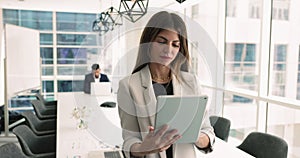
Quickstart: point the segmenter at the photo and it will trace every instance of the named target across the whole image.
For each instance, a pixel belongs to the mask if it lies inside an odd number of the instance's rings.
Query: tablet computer
[[[157,97],[157,107],[156,112],[155,129],[158,130],[162,125],[167,124],[169,125],[170,129],[177,129],[182,136],[176,143],[193,143],[197,141],[203,118],[206,108],[207,101],[208,97],[203,95],[204,96],[178,96],[166,95],[162,95]]]

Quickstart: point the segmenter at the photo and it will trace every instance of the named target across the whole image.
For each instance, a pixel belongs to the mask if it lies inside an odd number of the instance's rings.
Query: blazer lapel
[[[145,100],[145,104],[147,113],[147,116],[149,116],[149,121],[151,126],[154,126],[155,124],[154,120],[156,111],[156,102],[157,102],[154,91],[152,84],[151,76],[150,71],[148,66],[141,70],[141,76],[142,86],[145,88],[143,94]]]
[[[182,87],[181,86],[183,85],[179,84],[179,82],[174,74],[172,74],[172,78],[173,90],[174,95],[179,95],[179,97],[182,93]]]
[[[150,71],[148,66],[144,68],[141,71],[140,78],[141,76],[142,85],[144,88],[143,96],[144,96],[147,115],[148,116],[149,116],[150,125],[152,126],[156,125],[155,124],[156,105],[157,101],[152,84],[151,76]],[[181,95],[182,93],[182,86],[174,75],[172,75],[172,79],[173,89],[174,95]]]

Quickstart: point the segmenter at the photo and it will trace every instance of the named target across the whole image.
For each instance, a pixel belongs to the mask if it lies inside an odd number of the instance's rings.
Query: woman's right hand
[[[154,128],[151,126],[149,128],[149,132],[142,143],[137,143],[132,145],[131,150],[131,155],[133,156],[140,157],[144,156],[148,154],[155,153],[167,150],[171,145],[179,139],[181,138],[181,135],[178,134],[178,130],[175,129],[169,130],[169,126],[167,125],[163,125],[158,131],[154,132]]]

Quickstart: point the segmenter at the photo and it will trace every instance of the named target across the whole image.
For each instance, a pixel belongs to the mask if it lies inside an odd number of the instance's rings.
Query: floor
[[[16,137],[13,133],[9,132],[8,136],[7,137],[5,136],[3,131],[1,131],[0,138],[0,146],[7,143],[13,142],[18,144],[18,141]]]

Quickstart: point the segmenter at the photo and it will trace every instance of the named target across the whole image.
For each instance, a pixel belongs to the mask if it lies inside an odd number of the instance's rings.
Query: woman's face
[[[180,43],[178,35],[176,31],[172,30],[164,30],[160,32],[154,40],[152,44],[150,54],[151,62],[154,63],[158,63],[167,66],[174,60],[178,53],[180,48]]]

